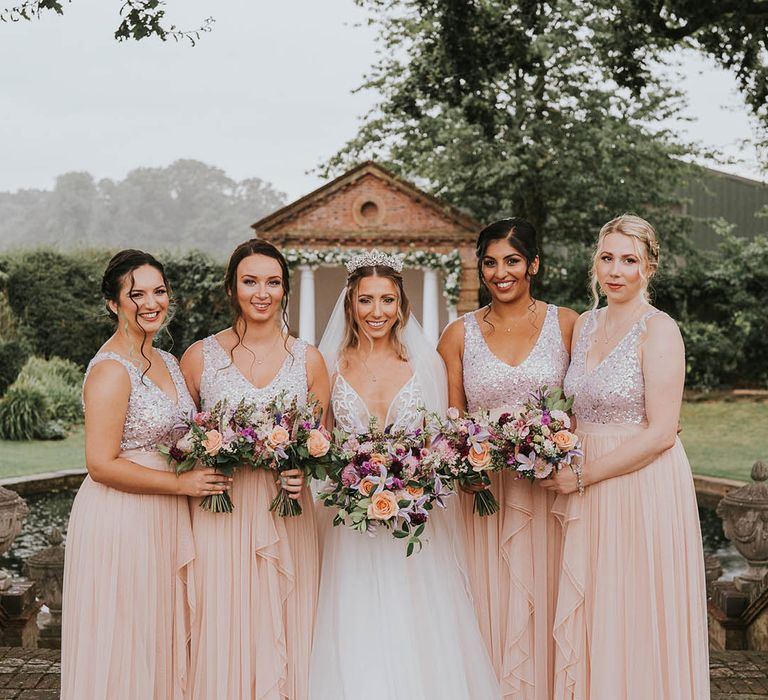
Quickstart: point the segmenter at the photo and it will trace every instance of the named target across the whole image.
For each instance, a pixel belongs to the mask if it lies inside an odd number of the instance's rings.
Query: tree
[[[121,21],[114,37],[120,41],[131,39],[138,40],[154,36],[166,41],[170,38],[176,41],[187,40],[194,46],[199,39],[201,34],[210,31],[215,20],[211,17],[206,18],[199,28],[188,30],[182,30],[172,24],[168,25],[165,20],[165,0],[124,0],[120,10]],[[18,5],[0,11],[0,20],[6,22],[14,22],[33,19],[40,16],[43,12],[52,11],[62,15],[65,5],[73,0],[25,0]]]
[[[378,91],[383,100],[366,116],[359,134],[328,162],[326,169],[335,171],[364,158],[378,157],[405,177],[422,181],[431,191],[484,220],[515,214],[531,219],[547,242],[587,243],[593,240],[600,224],[630,208],[655,220],[664,236],[679,242],[685,221],[673,213],[679,203],[675,192],[688,167],[678,158],[690,150],[671,133],[657,128],[655,121],[676,113],[682,98],[659,78],[651,75],[637,95],[616,83],[596,48],[608,30],[604,16],[578,0],[562,0],[555,3],[487,1],[479,4],[457,0],[415,0],[406,7],[394,0],[363,0],[380,25],[381,58],[364,86]]]

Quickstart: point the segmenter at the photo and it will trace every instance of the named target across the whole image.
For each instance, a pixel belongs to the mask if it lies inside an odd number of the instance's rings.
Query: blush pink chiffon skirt
[[[307,700],[309,665],[319,582],[319,557],[315,512],[309,487],[301,495],[302,515],[284,518],[269,512],[269,506],[277,491],[274,475],[266,471],[244,467],[236,471],[231,492],[234,508],[231,514],[206,512],[198,507],[199,499],[191,501],[196,556],[195,573],[197,609],[192,638],[191,698],[195,700],[282,700]]]
[[[74,501],[67,534],[63,596],[62,677],[61,699],[69,700],[182,700],[188,679],[188,646],[194,603],[192,564],[194,553],[188,503],[184,497],[127,493],[96,482],[87,476]],[[158,452],[124,451],[121,456],[143,466],[160,470],[169,470],[165,457]]]
[[[650,464],[634,472],[589,486],[583,495],[560,496],[554,509],[564,526],[563,560],[554,631],[556,646],[554,696],[555,700],[672,700],[709,700],[708,644],[705,581],[702,545],[696,499],[690,466],[680,440]],[[586,463],[620,447],[622,443],[644,429],[640,426],[580,423],[576,429],[582,440]]]

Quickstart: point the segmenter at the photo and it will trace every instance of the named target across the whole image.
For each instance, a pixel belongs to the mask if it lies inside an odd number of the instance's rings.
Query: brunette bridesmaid
[[[438,347],[448,369],[449,404],[463,410],[489,409],[495,416],[520,406],[541,386],[561,387],[568,365],[571,334],[577,313],[534,299],[530,288],[540,268],[536,231],[531,224],[519,217],[493,222],[479,233],[476,250],[480,283],[490,296],[490,304],[455,321],[445,330]],[[555,497],[528,481],[518,480],[511,473],[493,474],[491,488],[499,503],[500,512],[483,518],[473,513],[473,494],[462,494],[463,521],[466,529],[471,585],[480,625],[506,698],[547,700],[551,697],[552,647],[551,637],[559,561],[560,525],[549,512]]]
[[[232,486],[233,513],[203,512],[194,500],[191,504],[194,536],[197,556],[195,598],[199,612],[192,630],[192,690],[187,697],[202,700],[215,698],[245,700],[307,699],[309,664],[319,578],[317,529],[311,495],[298,470],[283,472],[286,490],[302,503],[303,515],[282,518],[268,509],[279,487],[271,473],[246,467],[236,470]],[[225,287],[234,314],[233,326],[192,345],[182,359],[182,368],[193,397],[205,410],[224,398],[233,407],[243,399],[261,406],[282,393],[289,402],[294,396],[303,404],[311,392],[326,410],[329,397],[328,377],[322,357],[314,347],[287,334],[285,322],[290,278],[285,258],[270,242],[254,238],[236,247],[226,268]]]
[[[563,559],[554,634],[556,642],[556,673],[553,698],[566,700],[602,700],[609,697],[636,700],[705,700],[709,698],[708,643],[704,565],[696,499],[690,466],[677,434],[685,372],[684,344],[675,321],[649,304],[646,285],[658,268],[659,250],[654,229],[646,220],[626,214],[607,223],[600,232],[593,264],[592,287],[597,308],[599,292],[606,297],[607,306],[586,313],[577,321],[572,361],[565,382],[566,391],[575,395],[574,412],[584,451],[583,465],[560,472],[544,486],[563,495],[554,506],[565,524]]]
[[[170,289],[162,266],[152,255],[136,250],[123,250],[110,260],[101,284],[109,315],[118,323],[114,333],[89,363],[84,384],[86,477],[75,499],[69,522],[64,573],[61,696],[64,700],[91,700],[182,699],[188,676],[189,611],[186,607],[188,586],[192,586],[191,566],[194,554],[187,497],[221,493],[228,487],[214,471],[206,468],[177,477],[157,449],[159,443],[171,444],[173,429],[194,407],[175,358],[151,345],[154,337],[167,319]]]

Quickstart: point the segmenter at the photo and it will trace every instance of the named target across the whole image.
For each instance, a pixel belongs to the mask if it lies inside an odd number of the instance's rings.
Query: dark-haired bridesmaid
[[[88,365],[84,386],[86,477],[75,499],[69,522],[64,574],[61,697],[65,700],[91,700],[182,699],[186,687],[189,627],[186,605],[189,568],[194,555],[187,497],[222,493],[229,485],[212,469],[203,469],[177,476],[157,449],[158,443],[170,444],[174,428],[194,407],[175,358],[151,344],[167,318],[170,288],[162,265],[151,255],[137,250],[123,250],[111,259],[103,276],[102,289],[108,311],[118,327]]]
[[[319,580],[319,561],[317,532],[311,494],[299,471],[283,472],[285,488],[303,507],[302,516],[283,518],[268,510],[279,486],[270,472],[245,468],[236,471],[231,491],[235,509],[229,514],[205,512],[192,502],[192,517],[196,551],[194,604],[197,612],[192,632],[192,687],[188,697],[200,700],[223,698],[242,700],[306,700],[308,693],[309,662]],[[224,284],[233,312],[232,326],[191,346],[182,359],[182,369],[193,397],[205,409],[224,399],[233,407],[242,399],[262,406],[280,394],[304,404],[311,392],[327,410],[329,395],[328,375],[322,357],[314,347],[287,334],[285,320],[289,289],[289,273],[285,257],[271,243],[255,238],[238,245],[229,260]]]
[[[577,313],[533,298],[531,286],[541,267],[536,232],[532,225],[519,217],[494,222],[481,231],[475,246],[480,283],[490,297],[490,303],[477,311],[466,314],[446,328],[438,347],[448,369],[449,404],[463,410],[489,409],[494,417],[522,406],[532,393],[544,386],[561,388],[568,365],[571,336]],[[503,698],[549,700],[551,691],[553,644],[551,640],[555,602],[555,582],[558,577],[558,555],[561,527],[550,513],[554,497],[538,486],[508,473],[493,474],[491,488],[501,507],[496,514],[484,517],[474,514],[472,494],[462,494],[471,584],[480,626],[501,684]]]

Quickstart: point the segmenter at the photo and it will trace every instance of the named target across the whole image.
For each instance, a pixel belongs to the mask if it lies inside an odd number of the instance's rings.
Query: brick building
[[[446,254],[459,253],[461,260],[458,294],[454,304],[443,292],[449,270],[433,266],[416,269],[406,263],[404,282],[415,316],[424,326],[426,333],[435,341],[443,327],[457,315],[477,307],[478,284],[474,251],[475,238],[482,225],[455,208],[397,177],[373,162],[366,162],[252,225],[256,235],[268,239],[298,261],[298,274],[293,275],[289,317],[291,330],[310,342],[318,342],[345,280],[345,272],[339,258],[329,264],[322,262],[301,263],[314,252],[333,251],[342,252],[361,248],[414,253],[418,251]]]

